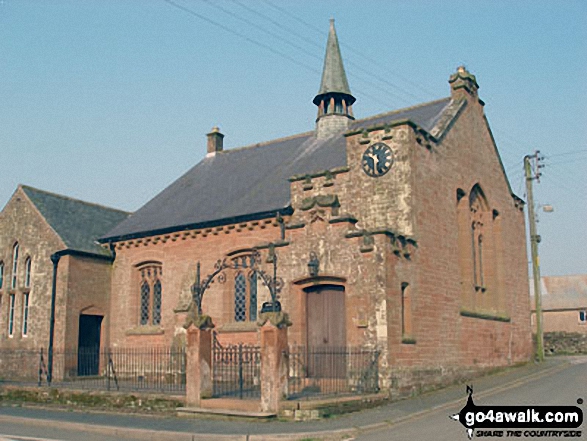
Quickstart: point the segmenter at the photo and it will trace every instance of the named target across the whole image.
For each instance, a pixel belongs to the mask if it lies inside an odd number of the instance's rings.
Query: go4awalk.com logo
[[[578,406],[478,406],[473,403],[473,390],[471,386],[467,386],[468,399],[466,404],[459,413],[450,416],[450,418],[461,423],[466,429],[469,440],[475,434],[479,437],[570,437],[581,438],[581,430],[571,430],[580,427],[583,421],[583,412]],[[583,400],[578,398],[577,403],[582,404]]]

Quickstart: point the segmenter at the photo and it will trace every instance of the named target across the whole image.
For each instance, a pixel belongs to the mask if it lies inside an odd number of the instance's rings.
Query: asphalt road
[[[587,403],[587,358],[581,358],[573,359],[573,363],[565,369],[548,376],[498,392],[478,398],[473,394],[475,405],[492,405],[507,406],[530,405],[554,405],[575,406],[580,397]],[[465,404],[467,399],[464,389],[462,403],[441,410],[433,411],[382,430],[357,436],[356,441],[430,440],[439,441],[449,441],[468,440],[466,430],[459,422],[451,420],[449,416],[460,411]],[[522,437],[508,437],[507,433],[503,433],[503,437],[485,437],[473,436],[479,440],[483,439],[494,440],[502,439],[519,440],[538,440],[545,441],[567,439],[587,439],[586,426],[585,421],[579,429],[583,432],[581,438],[539,437],[523,437],[523,431],[536,429],[522,429]],[[578,405],[587,418],[587,404]]]
[[[0,406],[0,441],[113,441],[117,440],[196,441],[210,440],[219,441],[249,441],[345,439],[355,436],[357,441],[400,440],[448,440],[452,441],[467,440],[465,429],[460,423],[450,419],[449,415],[456,413],[465,405],[467,397],[463,386],[455,386],[440,391],[331,419],[299,423],[279,421],[267,422],[212,418],[184,419],[154,416],[137,416],[107,413],[67,412],[50,409]],[[531,364],[499,374],[475,380],[473,397],[476,405],[576,405],[579,398],[587,399],[587,357],[557,358],[540,365]],[[541,440],[562,439],[552,437],[508,438]],[[475,439],[499,439],[475,436]],[[580,406],[584,412],[587,403]],[[586,433],[580,439],[587,439]],[[585,424],[579,430],[584,430]]]

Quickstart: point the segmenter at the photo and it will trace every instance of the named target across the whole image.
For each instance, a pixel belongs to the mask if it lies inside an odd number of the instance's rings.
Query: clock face
[[[378,177],[383,175],[389,171],[393,163],[393,152],[386,144],[379,142],[374,144],[373,144],[367,148],[362,157],[362,167],[366,174],[372,177]]]

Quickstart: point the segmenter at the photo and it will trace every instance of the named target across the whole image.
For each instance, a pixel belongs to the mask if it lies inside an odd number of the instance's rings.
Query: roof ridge
[[[130,212],[96,203],[90,202],[56,193],[40,189],[27,185],[23,184],[19,184],[19,187],[23,189],[29,189],[41,193],[62,199],[86,205],[117,212],[124,214],[133,214]]]
[[[390,116],[397,113],[400,113],[412,110],[431,105],[439,103],[443,101],[453,99],[449,96],[443,98],[434,100],[407,107],[402,108],[373,115],[361,119],[357,119],[352,123],[354,124],[385,116]]]
[[[296,134],[270,140],[262,142],[233,148],[221,151],[216,153],[223,154],[246,149],[250,149],[264,146],[276,143],[277,142],[281,142],[286,141],[300,137],[307,136],[315,133],[315,130],[305,132]]]
[[[262,142],[228,149],[217,153],[221,155],[233,152],[260,147],[301,137],[315,134],[315,130],[311,130],[305,132],[269,140]],[[352,123],[358,123],[369,120],[404,112],[434,104],[436,104],[446,100],[451,100],[450,96],[407,107],[372,115],[361,119],[357,119]]]

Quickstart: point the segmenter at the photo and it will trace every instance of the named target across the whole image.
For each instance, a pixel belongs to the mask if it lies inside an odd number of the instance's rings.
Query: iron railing
[[[53,354],[53,364],[51,386],[81,389],[136,391],[185,394],[186,368],[186,353],[184,348],[166,347],[145,347],[143,348],[81,348],[77,350],[54,349]],[[1,349],[0,354],[0,382],[8,382],[24,384],[30,383],[47,384],[47,363],[48,355],[45,349],[27,351]]]
[[[297,399],[321,396],[375,393],[379,391],[379,374],[378,365],[380,352],[376,349],[371,349],[359,347],[331,347],[327,346],[319,347],[294,346],[289,349],[289,376],[288,385],[289,399]]]
[[[260,347],[241,344],[235,345],[231,345],[224,347],[215,342],[212,355],[213,375],[213,397],[226,397],[242,399],[247,398],[260,398],[260,376],[261,362]]]

